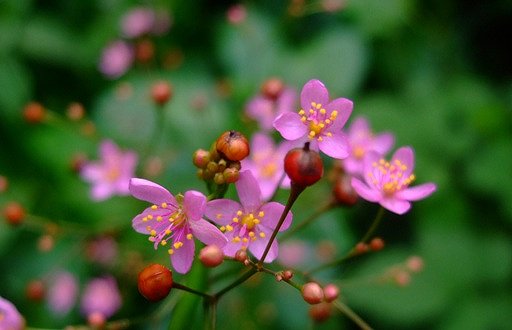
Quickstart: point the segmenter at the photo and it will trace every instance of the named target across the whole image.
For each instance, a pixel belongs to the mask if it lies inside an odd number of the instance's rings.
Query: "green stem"
[[[175,282],[172,284],[172,288],[177,289],[191,293],[209,299],[214,299],[214,297],[206,293],[193,289],[181,284]]]
[[[263,263],[270,250],[271,246],[287,216],[292,206],[300,194],[304,191],[305,187],[295,185],[292,181],[291,189],[289,197],[282,214],[277,225],[272,234],[262,255],[260,259],[257,264],[257,267],[261,269]]]
[[[308,217],[297,225],[292,228],[285,233],[280,237],[280,241],[283,241],[288,239],[294,235],[294,234],[308,226],[322,214],[327,211],[335,207],[335,203],[332,202],[334,201],[329,201],[329,202],[320,207],[313,213]]]
[[[347,254],[340,258],[314,268],[307,272],[305,272],[305,275],[308,276],[319,271],[338,265],[355,256],[359,254],[358,253],[355,246],[347,253]],[[369,239],[374,233],[378,227],[386,210],[382,207],[380,207],[377,213],[375,218],[367,231],[359,242],[363,242],[364,243],[369,240]]]
[[[355,323],[363,330],[372,330],[372,328],[360,317],[351,309],[345,304],[341,303],[340,301],[336,301],[332,303],[339,311],[345,315]]]
[[[216,300],[217,300],[226,293],[244,282],[254,275],[254,274],[258,272],[259,271],[255,268],[250,268],[252,269],[247,270],[244,274],[233,282],[215,294],[212,298]]]

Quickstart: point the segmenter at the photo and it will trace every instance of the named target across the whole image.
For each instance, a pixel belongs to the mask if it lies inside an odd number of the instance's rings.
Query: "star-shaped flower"
[[[301,108],[298,113],[292,112],[284,113],[277,117],[273,125],[281,134],[285,139],[294,141],[297,140],[304,142],[310,141],[313,149],[319,148],[323,152],[332,158],[343,159],[349,155],[347,140],[342,130],[352,111],[353,105],[352,101],[345,98],[338,98],[330,101],[328,90],[320,80],[310,80],[304,86],[301,92]]]
[[[224,248],[224,254],[231,257],[235,256],[236,252],[241,249],[248,249],[258,259],[262,257],[264,251],[284,209],[284,205],[276,202],[263,203],[261,200],[261,192],[258,183],[250,171],[244,171],[240,173],[239,180],[235,183],[240,203],[229,199],[219,199],[208,202],[205,214],[210,219],[220,225],[229,241]],[[274,240],[264,262],[271,262],[278,256],[278,242]],[[284,231],[290,226],[292,219],[292,214],[288,212],[280,231]]]
[[[432,194],[436,189],[435,183],[426,183],[410,188],[409,185],[416,179],[413,173],[414,165],[414,154],[412,148],[408,147],[402,147],[395,152],[390,162],[387,161],[378,154],[374,152],[368,154],[365,160],[364,171],[364,182],[356,178],[352,178],[352,186],[361,197],[369,201],[378,203],[383,207],[397,214],[404,214],[411,208],[411,201],[415,201],[423,199]]]
[[[104,200],[113,195],[126,195],[130,193],[128,187],[130,178],[134,176],[137,160],[137,154],[131,151],[124,152],[120,150],[116,144],[109,140],[105,140],[100,145],[100,160],[96,162],[88,162],[84,164],[81,170],[81,175],[84,180],[92,184],[91,193],[91,197],[95,200],[99,201]]]
[[[169,245],[168,251],[174,269],[180,273],[186,273],[190,270],[195,254],[194,236],[207,245],[216,245],[222,249],[226,244],[228,240],[217,227],[202,218],[205,210],[207,199],[201,192],[191,190],[182,195],[173,196],[168,190],[157,184],[147,180],[132,177],[130,181],[130,193],[137,198],[154,204],[133,219],[132,226],[137,232],[150,235],[149,240],[154,243],[155,250],[159,245],[164,246]]]

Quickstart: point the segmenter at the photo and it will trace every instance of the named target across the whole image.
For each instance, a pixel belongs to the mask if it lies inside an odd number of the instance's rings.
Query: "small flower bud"
[[[294,275],[292,271],[290,270],[286,270],[282,272],[282,276],[285,281],[286,281],[290,280],[293,276]]]
[[[199,254],[199,258],[203,265],[207,267],[216,267],[223,263],[224,259],[224,255],[222,251],[218,246],[214,245],[208,245],[201,249]]]
[[[234,259],[240,262],[245,263],[243,262],[247,261],[248,255],[246,251],[247,250],[239,249],[235,254]]]
[[[355,250],[357,254],[362,254],[368,252],[369,247],[368,246],[368,245],[363,242],[356,243]]]
[[[46,110],[45,109],[40,103],[36,102],[30,102],[24,107],[23,114],[25,120],[30,123],[39,123],[43,121],[46,114]]]
[[[5,207],[3,211],[4,216],[7,221],[10,225],[16,226],[22,223],[22,222],[25,217],[25,211],[23,207],[19,203],[15,202],[9,202]]]
[[[70,103],[66,111],[66,114],[69,119],[75,121],[81,120],[84,116],[85,112],[84,106],[80,103],[76,102]]]
[[[216,144],[216,148],[218,152],[223,154],[228,160],[235,161],[240,161],[247,157],[250,153],[250,149],[248,141],[246,137],[239,132],[231,130],[225,132],[217,139]]]
[[[173,93],[172,86],[171,84],[165,81],[161,81],[154,83],[151,88],[151,96],[153,101],[158,105],[163,105],[167,103],[170,99],[171,98]]]
[[[404,287],[409,285],[411,281],[411,275],[406,271],[400,270],[394,274],[393,278],[395,282],[398,286]]]
[[[379,251],[383,249],[385,245],[385,244],[382,238],[378,237],[376,237],[371,240],[369,244],[369,248],[373,251]]]
[[[140,41],[135,45],[135,57],[138,61],[142,63],[146,63],[153,59],[155,51],[155,47],[153,42],[148,39],[144,39]]]
[[[139,291],[146,299],[154,302],[159,301],[166,297],[169,293],[172,287],[173,282],[172,273],[171,271],[162,265],[158,264],[151,264],[145,268],[139,273],[138,280],[138,287]]]
[[[214,177],[213,181],[214,179],[215,184],[220,185],[224,184],[225,183],[225,179],[223,173],[215,173]]]
[[[333,187],[333,194],[336,201],[342,205],[348,206],[352,206],[356,204],[359,198],[357,194],[353,188],[351,184],[351,177],[347,175],[343,175],[335,180]]]
[[[423,259],[421,257],[417,256],[413,256],[409,258],[408,258],[406,262],[406,265],[407,269],[413,272],[419,272],[423,269],[424,265]]]
[[[45,287],[44,283],[40,280],[31,280],[27,285],[26,290],[26,294],[27,298],[33,301],[40,301],[44,298],[45,294]]]
[[[325,300],[327,302],[331,302],[337,299],[339,295],[340,290],[339,289],[336,285],[332,284],[327,284],[323,289]]]
[[[331,304],[326,302],[323,302],[310,306],[308,315],[315,321],[318,322],[322,322],[326,320],[331,316],[331,312],[332,308]]]
[[[44,252],[48,252],[52,250],[55,244],[55,240],[53,236],[49,234],[45,234],[40,236],[37,242],[37,246],[39,251]]]
[[[94,329],[101,329],[105,326],[106,322],[106,317],[100,312],[94,312],[88,315],[87,316],[87,321],[89,325],[90,326]]]
[[[206,167],[207,170],[212,173],[216,173],[218,170],[218,163],[214,162],[215,161],[212,161],[208,162],[208,163]]]
[[[319,154],[315,151],[309,150],[309,142],[307,142],[303,148],[294,148],[287,153],[284,160],[284,168],[286,173],[291,180],[292,183],[302,187],[307,187],[317,182],[323,176],[323,163]]]
[[[261,89],[261,93],[266,97],[270,99],[275,100],[279,97],[284,89],[284,84],[282,80],[274,77],[267,80],[262,84]]]
[[[1,176],[0,174],[0,193],[2,193],[6,191],[8,187],[9,183],[8,184],[8,180],[5,176]]]
[[[235,168],[229,167],[230,168],[226,168],[223,172],[223,176],[226,183],[233,183],[239,180],[239,172],[240,171]]]
[[[304,300],[310,304],[317,304],[323,301],[324,297],[323,289],[321,287],[318,283],[314,282],[309,282],[305,284],[304,284],[302,288],[302,295]]]

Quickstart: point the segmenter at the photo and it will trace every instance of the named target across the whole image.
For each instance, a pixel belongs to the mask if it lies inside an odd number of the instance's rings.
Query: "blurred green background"
[[[224,130],[236,128],[250,135],[255,129],[241,116],[246,102],[256,94],[264,80],[275,75],[297,90],[308,80],[316,77],[325,83],[333,97],[346,97],[355,101],[353,116],[365,115],[376,131],[392,131],[396,136],[396,146],[411,145],[416,149],[418,183],[434,181],[439,189],[432,197],[417,203],[405,217],[395,217],[388,213],[379,231],[387,244],[386,250],[322,275],[342,285],[342,299],[375,329],[510,329],[512,322],[512,91],[512,2],[506,0],[481,2],[427,0],[263,1],[244,3],[248,16],[238,24],[228,23],[226,13],[234,1],[58,1],[0,0],[0,175],[8,179],[8,188],[0,194],[0,209],[10,201],[20,202],[30,215],[26,223],[15,228],[0,221],[0,295],[14,302],[32,328],[56,328],[85,322],[77,306],[65,319],[52,316],[44,302],[32,302],[25,293],[27,283],[63,267],[75,273],[83,284],[90,277],[110,272],[117,277],[125,304],[113,319],[148,316],[159,307],[139,297],[132,267],[154,261],[169,264],[165,251],[154,252],[144,237],[131,231],[131,219],[146,206],[130,197],[116,197],[96,204],[89,199],[88,186],[71,169],[71,161],[81,153],[95,160],[99,137],[111,138],[123,147],[143,153],[156,127],[149,89],[154,80],[165,79],[173,85],[174,96],[166,109],[163,135],[152,151],[163,163],[163,171],[152,177],[142,164],[137,174],[154,180],[176,192],[203,188],[190,161],[193,150],[207,147]],[[353,329],[353,323],[338,313],[322,324],[312,324],[307,315],[307,307],[295,290],[262,275],[224,297],[219,306],[218,329]],[[169,33],[154,39],[158,57],[150,63],[135,65],[117,80],[106,79],[97,69],[102,50],[110,41],[120,38],[120,20],[127,11],[139,4],[169,11],[173,19]],[[377,208],[362,202],[352,210],[336,210],[322,216],[322,220],[299,236],[313,248],[330,239],[339,255],[355,243],[369,223]],[[405,288],[366,280],[414,254],[422,257],[426,266]],[[87,238],[105,233],[114,236],[119,244],[119,256],[112,265],[98,267],[82,256]],[[179,300],[183,295],[176,293],[167,304],[186,307],[164,314],[163,320],[136,324],[132,328],[165,329],[170,319],[193,328],[201,328],[200,313]],[[307,216],[312,206],[329,196],[329,183],[325,182],[305,193],[295,211],[296,221]],[[53,114],[50,121],[34,125],[23,120],[23,108],[30,101],[38,101]],[[92,135],[83,133],[84,122],[66,119],[66,110],[71,102],[81,102],[97,131]],[[54,248],[45,252],[37,247],[44,235],[53,236]],[[193,276],[176,276],[182,282],[197,286]],[[48,221],[57,223],[56,233],[48,228]],[[329,11],[328,4],[341,6]]]

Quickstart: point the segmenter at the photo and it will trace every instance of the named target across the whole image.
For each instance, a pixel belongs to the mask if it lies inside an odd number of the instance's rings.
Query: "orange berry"
[[[173,282],[172,273],[169,269],[159,264],[151,264],[145,268],[139,273],[138,278],[138,287],[139,291],[146,299],[154,302],[159,301],[166,297],[169,293],[172,287]]]
[[[216,150],[221,153],[229,160],[234,161],[238,161],[242,160],[248,156],[250,152],[249,144],[247,138],[239,132],[231,130],[225,132],[217,139],[216,144]]]
[[[5,207],[3,211],[4,216],[8,223],[15,226],[21,224],[25,216],[25,211],[23,207],[19,203],[15,202],[9,202]]]

